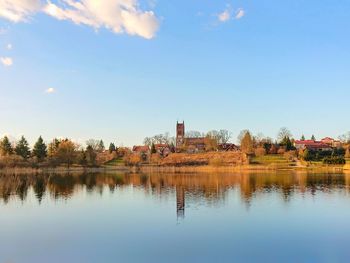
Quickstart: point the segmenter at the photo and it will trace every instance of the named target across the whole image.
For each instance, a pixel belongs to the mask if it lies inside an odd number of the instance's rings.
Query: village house
[[[340,148],[342,147],[342,143],[338,140],[336,140],[330,137],[326,137],[322,139],[321,142],[330,146],[334,148]]]
[[[310,151],[331,151],[333,150],[332,146],[321,141],[307,140],[296,140],[294,143],[294,147],[298,150],[302,149],[303,150],[307,149]]]
[[[218,150],[221,151],[239,151],[239,147],[232,143],[222,143],[224,144],[219,144],[218,146]]]
[[[164,157],[168,156],[171,152],[170,146],[167,144],[154,144],[155,149],[158,154],[163,157]]]
[[[149,146],[133,146],[133,150],[132,148],[133,153],[145,154],[149,154],[150,150]]]

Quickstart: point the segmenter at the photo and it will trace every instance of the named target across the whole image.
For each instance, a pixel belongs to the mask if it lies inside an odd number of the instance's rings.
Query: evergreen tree
[[[286,150],[289,151],[293,149],[293,145],[291,140],[290,138],[286,136],[287,137],[284,137],[280,144],[281,146],[285,146]]]
[[[155,146],[154,142],[153,144],[152,142],[151,149],[151,153],[154,154],[157,152]]]
[[[96,164],[96,159],[97,155],[92,146],[90,145],[88,145],[86,149],[86,153],[85,151],[86,156],[87,164],[91,166],[95,166]]]
[[[302,135],[301,140],[301,141],[305,141],[306,140],[304,135]]]
[[[0,142],[0,154],[3,155],[9,155],[13,154],[13,148],[10,142],[8,137],[6,135]]]
[[[305,161],[309,161],[311,158],[311,157],[310,153],[308,149],[305,149],[303,153],[303,158]]]
[[[110,143],[109,148],[109,152],[111,153],[117,150],[116,149],[116,148],[114,143]]]
[[[105,149],[104,143],[102,139],[101,141],[100,139],[98,147],[98,151],[103,152]]]
[[[316,141],[316,139],[314,135],[312,135],[311,140]]]
[[[43,140],[41,136],[40,136],[35,144],[33,148],[33,156],[37,157],[38,160],[41,161],[47,156],[47,147]]]
[[[15,150],[16,154],[26,159],[30,156],[30,152],[29,145],[26,139],[25,139],[23,135],[20,140],[17,144],[15,148]]]

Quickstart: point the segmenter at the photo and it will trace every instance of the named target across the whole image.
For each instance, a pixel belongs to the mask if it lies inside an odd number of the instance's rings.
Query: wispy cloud
[[[13,59],[9,57],[1,57],[0,60],[3,65],[7,67],[9,67],[13,65]]]
[[[32,15],[40,10],[41,6],[41,0],[0,0],[0,17],[2,17],[13,22],[21,22],[28,21],[31,15]]]
[[[45,93],[50,94],[54,93],[57,91],[53,88],[51,87],[47,89],[46,88]]]
[[[241,19],[244,15],[245,17],[245,12],[243,8],[239,8],[236,12],[235,19]]]
[[[10,43],[6,45],[6,48],[9,50],[11,50],[13,47],[11,43]]]
[[[82,24],[92,27],[97,30],[100,28],[105,28],[115,33],[126,33],[130,35],[136,35],[148,39],[153,38],[158,30],[160,23],[153,11],[145,11],[141,10],[139,5],[138,0],[105,0],[101,1],[91,0],[62,0],[54,3],[48,0],[44,4],[44,0],[0,0],[0,16],[13,22],[24,22],[29,20],[31,16],[38,12],[43,12],[59,20],[69,20],[76,24]],[[155,3],[154,0],[151,0],[150,3]]]
[[[228,8],[224,10],[224,11],[219,14],[218,15],[218,20],[221,22],[226,22],[230,20],[231,18],[231,12],[232,14],[231,8],[228,7]]]
[[[232,19],[237,19],[237,20],[242,18],[245,14],[245,12],[243,8],[239,8],[235,12],[229,4],[226,9],[217,15],[218,19],[218,21],[222,23],[227,22]]]

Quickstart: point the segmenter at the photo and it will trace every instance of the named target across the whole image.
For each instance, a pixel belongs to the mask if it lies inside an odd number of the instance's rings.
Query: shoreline
[[[10,168],[4,168],[0,169],[0,174],[32,174],[39,173],[37,174],[46,173],[73,173],[77,172],[82,173],[102,173],[111,172],[134,173],[193,173],[197,172],[200,173],[223,172],[233,173],[242,172],[257,172],[292,171],[321,172],[330,172],[334,173],[341,172],[350,172],[350,166],[349,164],[342,166],[322,165],[318,166],[282,166],[249,164],[251,165],[214,166],[207,165],[187,166],[162,166],[154,165],[128,166],[117,166],[87,167],[72,167],[68,168],[64,167],[48,168],[22,168],[18,167]]]

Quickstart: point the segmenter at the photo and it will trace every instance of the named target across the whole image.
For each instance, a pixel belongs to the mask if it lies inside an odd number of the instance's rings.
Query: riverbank
[[[135,166],[123,166],[119,165],[115,166],[108,165],[99,167],[84,167],[76,166],[68,168],[67,167],[45,168],[24,168],[16,167],[0,169],[0,174],[22,174],[61,173],[103,173],[110,172],[133,173],[141,172],[146,173],[195,173],[200,172],[200,173],[223,172],[231,173],[244,172],[261,172],[265,171],[269,172],[274,171],[297,171],[320,172],[350,172],[350,164],[342,165],[327,165],[319,163],[307,163],[297,162],[291,163],[287,162],[285,163],[255,164],[217,165],[180,165],[174,166],[156,165],[146,164]]]
[[[45,168],[19,168],[21,167],[6,168],[0,169],[0,174],[32,174],[39,173],[37,174],[46,173],[58,173],[56,174],[65,173],[102,173],[111,171],[112,172],[130,172],[131,168],[130,167],[122,166],[110,167],[112,166],[104,166],[100,167],[73,167],[67,168],[67,167]]]

